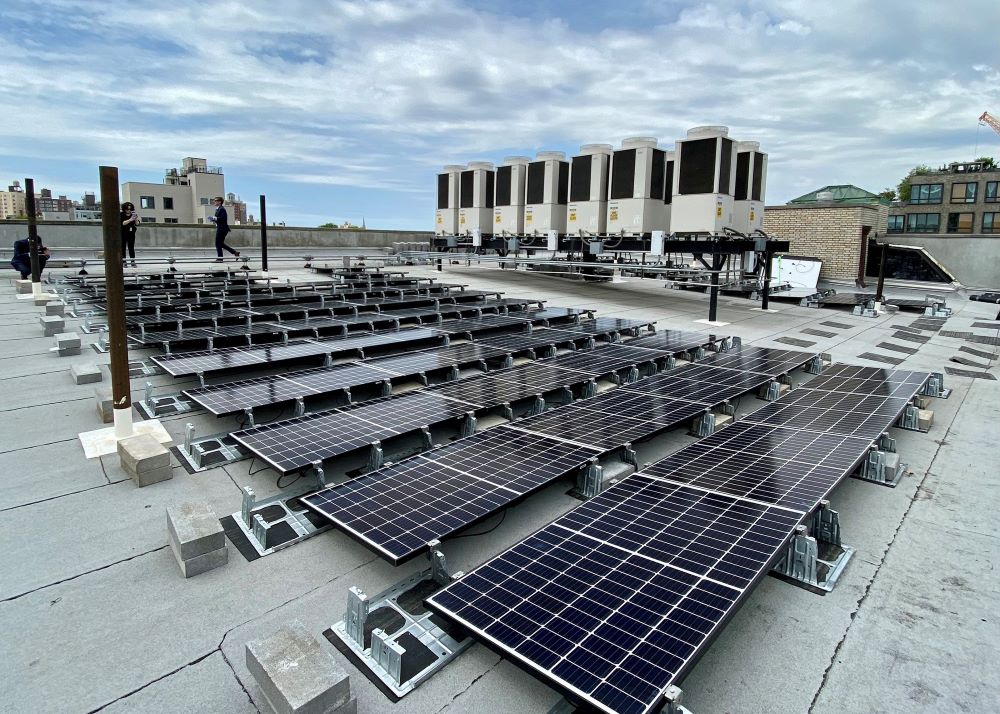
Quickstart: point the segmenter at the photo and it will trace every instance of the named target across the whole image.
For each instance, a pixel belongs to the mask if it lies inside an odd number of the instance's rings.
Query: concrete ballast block
[[[53,336],[63,332],[65,328],[65,319],[61,316],[53,315],[40,316],[39,321],[44,331],[44,336]]]
[[[102,389],[95,389],[96,405],[97,411],[103,423],[112,423],[114,418],[113,415],[113,396],[110,390]]]
[[[73,349],[79,350],[82,345],[81,339],[76,332],[61,332],[54,335],[56,347],[61,351]]]
[[[28,294],[32,292],[32,281],[29,279],[25,280],[15,280],[16,292],[19,294]]]
[[[225,544],[221,548],[186,559],[181,559],[175,544],[171,541],[171,549],[180,568],[184,578],[190,578],[225,565],[228,561],[228,549]]]
[[[90,383],[101,382],[103,378],[103,374],[98,365],[89,364],[84,365],[73,365],[70,370],[71,375],[74,381],[77,385]]]
[[[154,469],[130,475],[135,483],[138,487],[144,487],[167,480],[173,479],[173,471],[172,466],[166,466],[156,469]]]
[[[186,560],[226,547],[224,531],[216,514],[206,502],[189,502],[166,508],[168,535],[177,552],[179,560]]]
[[[168,450],[154,437],[148,434],[143,434],[121,439],[117,445],[121,466],[140,487],[148,485],[172,478],[171,456]]]
[[[327,714],[333,712],[345,713],[357,705],[351,696],[349,676],[339,665],[331,653],[322,647],[319,641],[308,632],[301,622],[293,621],[269,637],[246,643],[246,664],[276,714]]]
[[[57,316],[64,317],[66,304],[60,301],[50,301],[45,304],[46,311],[46,315],[51,316]]]

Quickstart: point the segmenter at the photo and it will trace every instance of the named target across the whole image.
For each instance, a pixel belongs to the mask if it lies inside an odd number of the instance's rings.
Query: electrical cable
[[[500,521],[492,527],[484,531],[473,533],[462,534],[451,538],[448,540],[456,540],[462,538],[484,535],[495,531],[504,522],[508,509],[505,507],[501,513]]]

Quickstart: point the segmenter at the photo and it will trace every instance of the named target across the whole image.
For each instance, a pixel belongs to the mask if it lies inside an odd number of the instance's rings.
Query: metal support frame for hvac
[[[806,523],[797,527],[778,563],[771,570],[772,574],[808,590],[822,594],[832,591],[856,549],[842,544],[838,512],[829,508],[829,501],[820,501],[818,509],[809,516]]]
[[[883,434],[876,443],[872,445],[860,468],[854,475],[858,479],[868,481],[889,487],[896,487],[906,470],[906,466],[900,462],[900,458],[896,449],[896,441],[887,434]]]
[[[435,540],[429,543],[429,567],[403,580],[371,598],[356,586],[349,589],[345,619],[333,625],[331,629],[363,666],[367,667],[396,697],[403,697],[434,674],[475,642],[469,635],[459,640],[437,625],[431,613],[423,608],[422,601],[435,591],[463,575],[460,571],[453,576],[448,573],[445,555],[439,550],[440,542]]]

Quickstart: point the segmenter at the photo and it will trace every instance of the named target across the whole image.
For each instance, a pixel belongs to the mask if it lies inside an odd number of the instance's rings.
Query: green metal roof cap
[[[890,205],[891,201],[853,185],[829,185],[789,201],[790,205],[814,204],[821,203],[817,197],[820,193],[829,192],[832,196],[832,203],[836,204],[857,205],[874,205],[879,204]]]

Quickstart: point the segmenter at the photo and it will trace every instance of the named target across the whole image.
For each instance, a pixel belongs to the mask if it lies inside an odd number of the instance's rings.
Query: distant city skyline
[[[758,141],[770,160],[766,203],[777,204],[828,184],[854,184],[876,193],[895,184],[913,166],[1000,155],[1000,137],[976,122],[983,109],[1000,115],[1000,60],[993,28],[1000,26],[1000,5],[993,0],[967,0],[955,6],[905,2],[824,4],[798,0],[670,2],[643,0],[613,7],[597,2],[497,3],[449,0],[318,3],[288,0],[279,6],[259,0],[233,4],[179,1],[168,5],[55,0],[42,4],[10,0],[0,10],[0,104],[5,125],[0,137],[0,183],[32,177],[37,185],[74,198],[98,190],[97,165],[118,165],[121,182],[159,182],[181,156],[199,156],[224,169],[227,189],[241,195],[254,215],[258,194],[268,195],[268,220],[306,226],[364,220],[369,228],[433,230],[435,174],[445,165],[558,149],[572,156],[585,142],[613,143],[630,136],[655,136],[668,147],[692,125],[725,124],[735,139]]]

